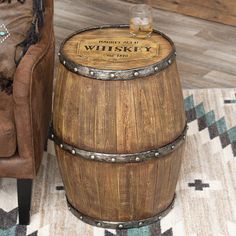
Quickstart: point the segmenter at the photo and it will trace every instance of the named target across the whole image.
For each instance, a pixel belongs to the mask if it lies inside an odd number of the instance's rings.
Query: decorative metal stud
[[[159,69],[157,66],[153,69],[156,71],[160,70]]]
[[[78,70],[75,66],[74,71],[74,72],[78,72]]]
[[[161,153],[157,152],[155,153],[155,157],[159,156],[160,154]]]
[[[171,152],[177,147],[181,145],[187,137],[186,133],[187,125],[186,125],[184,129],[177,139],[172,142],[169,143],[164,146],[156,148],[156,149],[146,151],[138,153],[126,154],[114,154],[110,155],[106,153],[101,153],[82,150],[74,146],[63,141],[60,137],[56,136],[56,133],[52,127],[52,130],[51,137],[55,144],[60,148],[68,152],[72,155],[77,155],[85,159],[92,160],[108,162],[113,163],[137,163],[143,161],[145,161],[151,159],[158,158]]]
[[[112,72],[110,75],[111,78],[114,78],[115,76],[114,72],[113,74]]]
[[[90,71],[90,75],[93,76],[94,76],[94,71]]]
[[[124,223],[122,222],[104,221],[100,220],[87,216],[77,210],[67,199],[68,207],[69,208],[71,208],[71,212],[77,217],[87,223],[98,227],[101,227],[113,229],[122,229],[127,228],[125,229],[136,227],[141,227],[145,225],[153,223],[161,220],[164,216],[168,214],[172,208],[174,204],[174,203],[175,195],[172,201],[168,207],[161,213],[153,217],[147,219],[135,221],[128,221]]]
[[[175,57],[177,54],[176,50],[174,53]]]
[[[153,74],[169,66],[168,60],[170,59],[172,64],[176,53],[172,40],[162,33],[158,31],[155,30],[153,31],[165,38],[170,44],[173,49],[167,59],[166,58],[162,61],[157,63],[153,68],[153,65],[148,65],[145,67],[139,69],[135,69],[123,71],[120,73],[116,71],[108,71],[104,72],[103,70],[97,68],[97,69],[82,65],[80,65],[82,69],[81,68],[81,72],[80,69],[75,73],[81,74],[84,76],[92,77],[94,79],[109,80],[107,79],[122,80],[127,80],[136,78],[140,76],[145,77]],[[60,53],[60,60],[62,63],[64,59],[65,60],[67,69],[73,72],[74,72],[74,70],[75,64],[68,60],[64,54],[62,49],[63,49],[65,44],[72,36],[71,34],[64,42],[61,46]],[[108,25],[106,26],[92,27],[80,30],[81,31],[76,32],[76,34],[92,30],[104,28],[126,28],[130,26],[126,25]],[[155,67],[156,66],[160,67],[159,68],[156,72]],[[113,77],[112,73],[116,75]],[[93,71],[92,73],[90,72]]]
[[[63,61],[63,64],[66,65],[66,61]]]
[[[59,56],[62,54],[59,52],[58,55]]]
[[[172,62],[170,58],[168,61],[168,64],[171,64]]]

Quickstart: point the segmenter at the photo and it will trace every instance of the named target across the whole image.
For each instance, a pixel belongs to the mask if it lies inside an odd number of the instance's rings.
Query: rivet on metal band
[[[172,47],[172,49],[168,56],[162,60],[156,63],[143,67],[133,69],[119,70],[104,70],[91,67],[82,65],[77,63],[70,59],[64,54],[63,49],[66,42],[71,38],[76,35],[87,31],[106,28],[128,28],[130,25],[102,25],[104,26],[91,27],[83,29],[74,33],[64,40],[61,45],[59,54],[58,54],[60,62],[70,71],[74,73],[94,79],[103,80],[126,80],[135,79],[152,75],[160,72],[165,69],[173,63],[176,56],[176,52],[174,44],[172,40],[167,36],[161,32],[157,30],[153,30],[153,32],[160,35],[168,41]]]
[[[138,153],[124,154],[117,154],[101,153],[84,150],[80,149],[69,144],[64,141],[60,138],[58,136],[52,128],[52,133],[51,137],[55,144],[57,145],[63,150],[69,153],[79,157],[93,161],[107,162],[114,163],[125,163],[140,162],[152,159],[158,158],[162,156],[166,155],[172,152],[180,146],[184,141],[186,137],[187,128],[186,124],[185,127],[181,134],[174,140],[166,145],[155,149]]]
[[[69,210],[78,218],[84,222],[91,225],[104,228],[117,229],[125,229],[142,227],[147,225],[152,224],[158,221],[159,221],[165,216],[173,209],[175,200],[176,194],[175,194],[173,199],[169,206],[163,211],[160,213],[150,218],[135,221],[117,222],[112,222],[99,220],[85,215],[80,212],[69,202],[68,198],[67,197],[67,202]]]

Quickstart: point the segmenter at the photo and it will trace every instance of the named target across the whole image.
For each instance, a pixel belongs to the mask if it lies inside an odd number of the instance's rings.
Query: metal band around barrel
[[[147,225],[152,224],[156,222],[161,220],[161,218],[162,218],[168,214],[174,206],[174,203],[176,195],[174,195],[174,197],[171,203],[165,210],[158,214],[153,217],[141,220],[134,221],[120,222],[113,222],[98,220],[85,215],[78,211],[67,199],[67,203],[70,211],[78,218],[84,222],[94,226],[105,228],[116,229],[125,229],[142,227]]]
[[[182,144],[186,137],[187,127],[188,129],[187,124],[179,137],[178,137],[172,142],[166,145],[159,148],[147,151],[137,153],[125,154],[119,154],[101,153],[83,150],[73,146],[65,142],[60,138],[58,137],[54,131],[52,131],[51,138],[54,142],[57,145],[63,150],[69,152],[70,154],[94,161],[106,162],[113,163],[124,163],[139,162],[157,158],[168,154],[172,152],[176,149]]]
[[[153,30],[153,32],[158,34],[168,40],[172,47],[172,49],[170,53],[167,57],[160,61],[154,64],[143,67],[133,69],[121,70],[107,70],[99,69],[78,64],[74,62],[70,59],[64,55],[63,50],[65,44],[69,39],[78,34],[87,31],[99,29],[110,28],[128,28],[130,25],[102,25],[104,26],[92,27],[86,28],[76,32],[71,35],[62,42],[59,53],[58,54],[60,62],[70,71],[74,73],[94,79],[103,80],[125,80],[136,79],[136,78],[149,76],[157,73],[163,70],[169,66],[174,61],[176,56],[176,52],[174,44],[172,40],[167,36],[161,32],[157,30]]]

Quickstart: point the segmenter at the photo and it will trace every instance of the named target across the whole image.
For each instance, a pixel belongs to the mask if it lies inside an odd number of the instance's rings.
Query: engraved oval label
[[[85,57],[92,60],[106,60],[115,62],[135,60],[145,59],[149,59],[158,56],[160,45],[156,42],[154,42],[149,39],[145,39],[123,38],[114,37],[110,38],[83,39],[78,43],[77,50],[77,54],[81,57]]]

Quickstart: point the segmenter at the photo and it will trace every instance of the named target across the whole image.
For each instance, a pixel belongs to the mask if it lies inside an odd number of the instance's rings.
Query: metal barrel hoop
[[[95,152],[84,150],[67,143],[61,138],[57,135],[53,128],[52,129],[51,139],[53,140],[55,144],[61,148],[63,150],[70,153],[70,154],[90,160],[95,161],[114,163],[128,163],[139,162],[157,158],[164,156],[172,152],[178,148],[184,141],[185,140],[188,127],[187,124],[186,124],[182,132],[176,139],[169,143],[164,146],[155,149],[137,153],[121,154],[107,153],[103,153]]]
[[[173,41],[167,36],[163,33],[157,30],[153,30],[153,32],[158,34],[168,40],[172,47],[172,49],[170,53],[167,57],[160,61],[154,64],[149,65],[145,67],[135,68],[136,69],[116,70],[109,70],[99,69],[75,63],[75,62],[64,55],[63,50],[65,43],[71,38],[76,35],[87,31],[99,29],[110,28],[127,28],[130,26],[126,24],[119,25],[106,25],[86,28],[78,31],[72,34],[62,42],[58,55],[60,61],[68,70],[72,72],[89,78],[101,80],[128,80],[146,77],[158,73],[166,68],[172,64],[175,59],[176,55],[176,50]]]
[[[98,227],[114,229],[122,229],[137,228],[149,225],[159,221],[165,216],[173,209],[176,197],[176,193],[171,202],[167,208],[158,214],[152,217],[145,219],[133,221],[118,222],[114,222],[99,220],[85,215],[75,208],[70,202],[67,197],[66,197],[69,210],[78,218],[82,221],[88,224]]]

